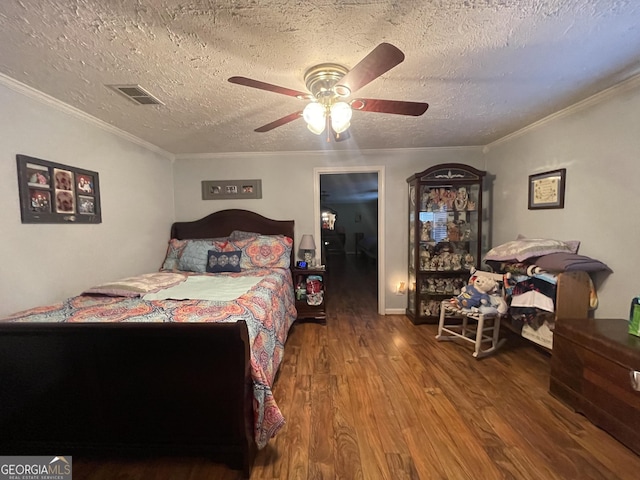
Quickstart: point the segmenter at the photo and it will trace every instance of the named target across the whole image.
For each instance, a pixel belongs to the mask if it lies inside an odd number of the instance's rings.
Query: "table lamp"
[[[303,234],[300,244],[300,250],[303,251],[303,255],[304,261],[306,261],[309,266],[313,266],[313,259],[314,261],[316,247],[313,235],[309,234]]]

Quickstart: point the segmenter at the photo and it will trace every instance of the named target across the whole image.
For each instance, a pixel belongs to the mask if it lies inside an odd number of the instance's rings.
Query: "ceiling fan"
[[[256,132],[266,132],[291,122],[301,117],[305,120],[310,131],[320,136],[326,128],[328,142],[332,131],[336,140],[344,140],[350,137],[348,131],[353,110],[415,116],[423,115],[429,107],[428,103],[362,98],[349,99],[355,92],[402,62],[405,57],[402,51],[388,43],[381,43],[355,66],[350,70],[341,65],[333,63],[324,63],[310,67],[305,73],[304,79],[308,92],[299,91],[240,76],[231,77],[227,80],[232,83],[294,97],[309,102],[303,110],[295,112],[255,129]]]

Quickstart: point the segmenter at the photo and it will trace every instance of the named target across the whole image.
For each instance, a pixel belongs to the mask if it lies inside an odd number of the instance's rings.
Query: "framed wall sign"
[[[528,209],[559,209],[564,208],[564,203],[566,176],[566,168],[528,176],[529,177],[529,192]]]
[[[202,200],[233,199],[262,199],[261,184],[261,179],[254,179],[252,180],[234,180],[212,181],[202,181]]]
[[[22,223],[101,223],[101,214],[99,180],[97,172],[77,168],[24,155],[17,154],[17,167]]]

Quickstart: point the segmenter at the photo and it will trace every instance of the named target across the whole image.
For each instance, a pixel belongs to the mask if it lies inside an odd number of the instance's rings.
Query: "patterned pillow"
[[[242,240],[255,238],[259,236],[260,234],[253,232],[239,231],[241,230],[235,230],[229,235],[229,239],[234,241],[237,240]]]
[[[515,261],[522,262],[528,258],[537,257],[554,253],[569,252],[574,254],[576,249],[575,245],[557,240],[549,239],[540,239],[520,238],[520,239],[505,243],[491,249],[484,258],[485,261]]]
[[[181,255],[186,245],[187,240],[170,239],[165,259],[161,268],[160,271],[173,271],[177,270],[178,266],[178,262]]]
[[[174,238],[170,240],[164,262],[159,271],[185,271],[204,272],[207,258],[206,253],[208,249],[215,248],[216,244],[226,241],[228,237],[217,237],[219,238],[199,239],[191,239],[179,240]],[[188,245],[189,249],[186,259],[182,260],[184,253]],[[199,268],[194,270],[196,264],[202,264],[202,269]],[[199,252],[196,259],[193,258],[196,250]],[[200,253],[201,248],[205,248],[204,254]]]
[[[240,261],[242,252],[240,251],[221,252],[214,250],[209,250],[206,271],[210,273],[229,272],[241,272]]]
[[[223,251],[230,252],[228,251],[242,250],[242,255],[240,261],[240,266],[242,270],[246,270],[264,268],[289,268],[291,251],[293,244],[293,240],[283,235],[257,235],[259,236],[241,240],[222,242],[218,242],[216,246]]]

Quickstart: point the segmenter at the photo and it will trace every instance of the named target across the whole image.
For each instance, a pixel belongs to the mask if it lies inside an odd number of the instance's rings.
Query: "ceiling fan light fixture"
[[[227,80],[232,83],[311,101],[302,112],[298,111],[255,129],[256,132],[266,132],[287,124],[302,116],[311,132],[317,135],[327,132],[327,138],[346,139],[350,137],[348,131],[353,110],[401,115],[419,116],[425,113],[429,105],[427,103],[377,99],[348,99],[352,94],[404,61],[405,56],[398,48],[388,43],[381,43],[376,47],[350,70],[345,66],[334,63],[325,63],[314,65],[306,70],[304,78],[308,93],[244,77],[234,76]]]
[[[337,133],[341,133],[348,129],[350,125],[350,121],[352,116],[352,110],[350,106],[345,102],[336,102],[330,107],[331,123],[332,129]]]
[[[303,118],[307,124],[308,129],[314,134],[319,135],[324,131],[325,127],[325,108],[320,104],[316,102],[311,102],[304,108],[303,113]]]

